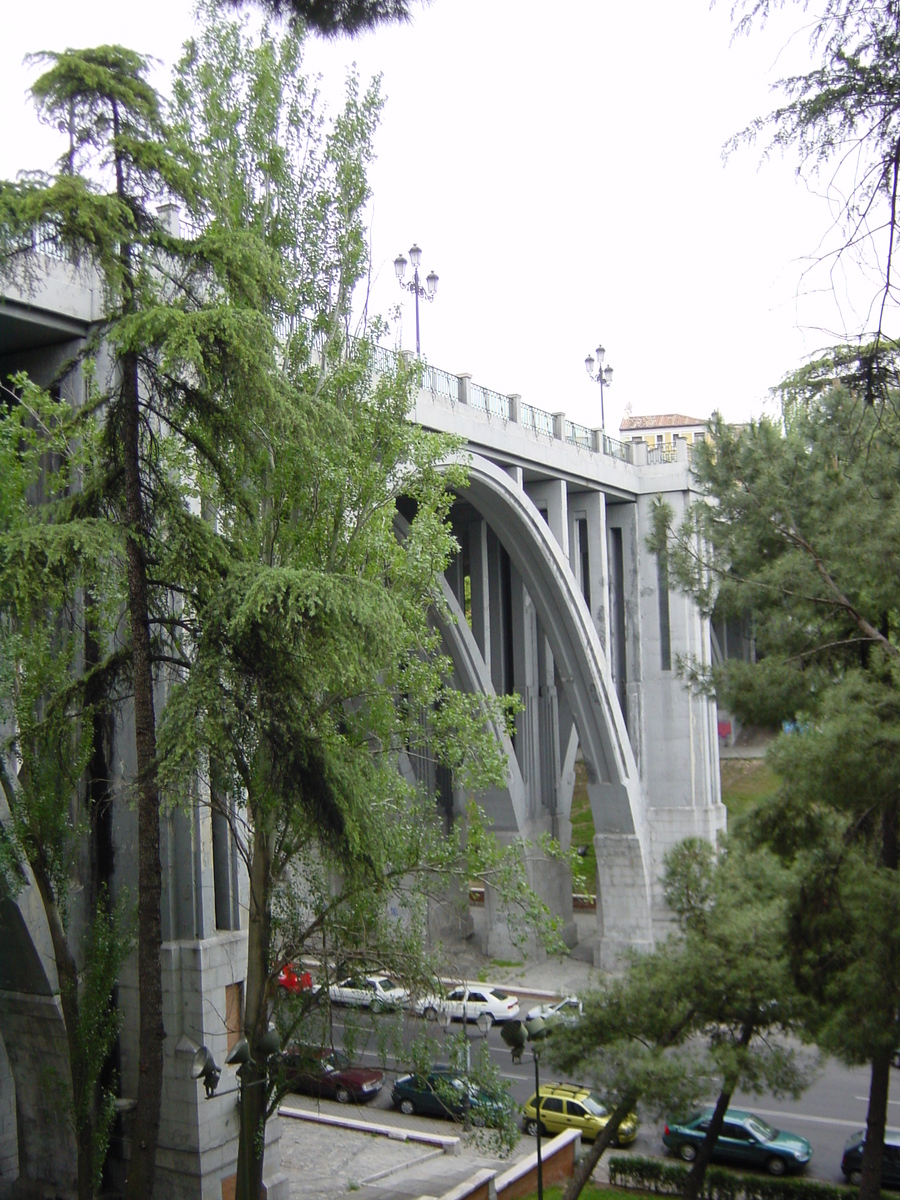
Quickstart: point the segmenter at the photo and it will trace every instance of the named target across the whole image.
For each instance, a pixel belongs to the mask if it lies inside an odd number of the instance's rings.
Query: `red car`
[[[307,971],[303,971],[298,975],[291,963],[286,963],[279,973],[278,984],[287,990],[296,993],[311,990],[312,986],[311,974]]]
[[[282,1067],[288,1090],[336,1100],[342,1104],[350,1101],[363,1102],[371,1100],[383,1087],[383,1072],[372,1068],[353,1066],[342,1050],[295,1045],[282,1055]]]

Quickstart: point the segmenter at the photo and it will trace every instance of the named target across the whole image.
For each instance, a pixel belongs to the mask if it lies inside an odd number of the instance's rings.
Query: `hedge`
[[[848,1200],[848,1195],[856,1195],[857,1188],[792,1177],[775,1177],[733,1172],[710,1166],[707,1170],[702,1193],[703,1200]],[[612,1156],[609,1161],[610,1185],[663,1195],[681,1195],[690,1167],[682,1163],[637,1156]]]

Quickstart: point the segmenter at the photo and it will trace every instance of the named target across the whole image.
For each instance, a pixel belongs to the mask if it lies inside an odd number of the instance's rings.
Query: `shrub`
[[[847,1200],[849,1194],[857,1191],[846,1186],[792,1177],[775,1178],[747,1173],[733,1172],[710,1166],[706,1173],[702,1195],[704,1200]],[[682,1163],[636,1156],[612,1156],[609,1162],[610,1180],[611,1186],[626,1187],[661,1195],[682,1195],[686,1178],[690,1168]]]

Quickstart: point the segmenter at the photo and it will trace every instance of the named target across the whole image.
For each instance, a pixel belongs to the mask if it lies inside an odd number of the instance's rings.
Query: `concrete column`
[[[520,423],[521,411],[521,396],[518,394],[509,394],[508,398],[509,402],[509,420],[513,423]]]
[[[0,1179],[6,1185],[10,1185],[19,1177],[18,1142],[15,1081],[11,1070],[2,1036],[0,1036]]]
[[[541,776],[538,752],[539,740],[539,693],[537,642],[537,620],[531,600],[523,583],[515,568],[511,566],[511,604],[512,626],[513,688],[523,700],[525,708],[516,715],[515,751],[526,792],[529,814],[533,817],[539,810]]]
[[[526,484],[524,489],[536,506],[545,514],[547,522],[565,557],[569,557],[568,515],[567,486],[565,480],[556,479]]]
[[[506,472],[515,482],[521,489],[524,485],[523,483],[524,477],[523,468],[520,466],[510,465],[505,468]]]
[[[639,838],[632,834],[601,833],[594,836],[594,845],[598,868],[598,923],[600,927],[600,937],[595,965],[605,970],[614,970],[621,967],[624,950],[631,948],[652,949],[652,933],[647,901],[647,888]]]
[[[725,825],[725,811],[720,798],[715,699],[694,694],[679,676],[676,665],[680,655],[706,666],[711,662],[710,625],[690,599],[670,586],[656,556],[647,549],[646,540],[651,528],[654,496],[646,495],[638,499],[636,545],[640,556],[639,571],[641,583],[637,618],[641,628],[641,687],[644,723],[644,749],[641,766],[646,798],[654,880],[658,881],[666,852],[681,839],[692,835],[714,840]],[[691,497],[685,490],[662,493],[679,522]],[[653,901],[655,914],[662,918],[664,906],[659,882],[655,883]],[[686,441],[678,449],[687,454]]]
[[[11,1138],[6,1137],[7,1161],[17,1158],[18,1184],[22,1195],[72,1197],[76,1195],[76,1153],[71,1121],[71,1100],[66,1033],[58,996],[0,991],[0,1023],[9,1075],[14,1079],[13,1095],[15,1107]],[[8,1178],[1,1176],[0,1191]]]
[[[470,391],[472,375],[464,372],[458,375],[459,385],[459,403],[469,405],[470,403]]]
[[[546,904],[552,914],[562,918],[558,933],[570,950],[578,942],[572,906],[572,884],[571,873],[566,863],[556,859],[548,858],[538,850],[529,850],[524,857],[528,883]],[[526,954],[531,958],[540,960],[546,957],[546,951],[533,934],[527,933],[519,921],[514,906],[502,903],[495,889],[490,886],[485,887],[485,935],[483,952],[491,958],[512,958]]]
[[[610,656],[608,603],[609,572],[606,518],[606,498],[603,492],[583,492],[569,498],[569,533],[571,552],[570,564],[584,594],[589,594],[589,607],[607,662]],[[586,545],[582,541],[582,521],[586,523],[587,537]],[[587,580],[585,574],[584,555],[587,551]]]
[[[472,626],[472,631],[479,649],[489,669],[491,668],[491,647],[488,542],[488,529],[485,521],[477,520],[470,523],[468,528]]]
[[[553,430],[553,436],[555,440],[565,441],[565,426],[566,416],[565,412],[557,412],[552,414]]]
[[[486,544],[487,556],[490,653],[488,662],[495,691],[499,694],[505,694],[511,685],[511,681],[506,680],[507,670],[505,649],[506,583],[504,576],[503,552],[500,543],[489,526],[487,530]]]

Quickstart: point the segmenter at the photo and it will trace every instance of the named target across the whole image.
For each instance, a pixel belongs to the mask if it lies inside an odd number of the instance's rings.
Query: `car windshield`
[[[335,1050],[326,1058],[326,1064],[331,1070],[342,1071],[349,1069],[351,1065],[350,1059],[341,1051]]]
[[[600,1102],[598,1098],[592,1094],[582,1100],[584,1107],[593,1115],[599,1117],[603,1117],[607,1116],[607,1110]]]
[[[767,1141],[772,1141],[777,1136],[778,1131],[760,1118],[753,1116],[747,1119],[745,1123],[746,1127],[759,1139]]]
[[[399,989],[400,985],[390,977],[382,977],[379,982],[381,989],[386,991]]]
[[[490,994],[496,999],[502,1001],[508,998],[507,994],[497,990],[492,990]]]

